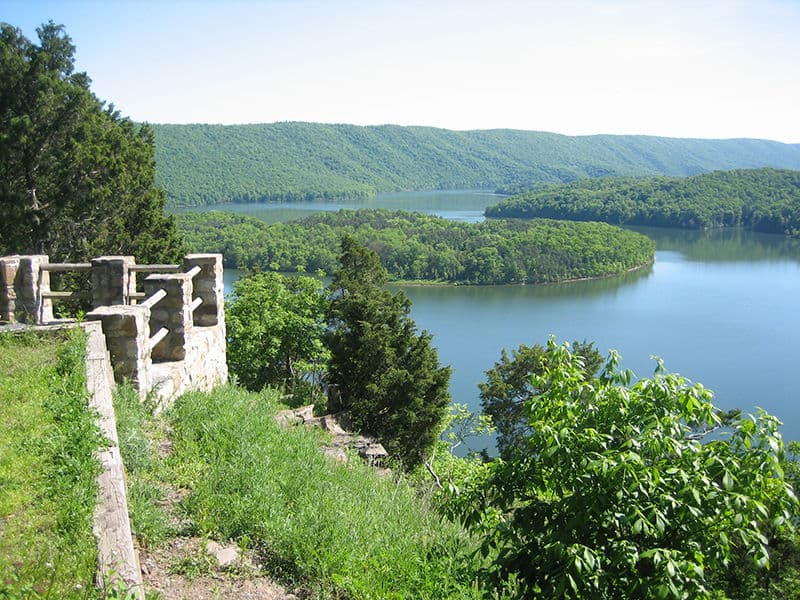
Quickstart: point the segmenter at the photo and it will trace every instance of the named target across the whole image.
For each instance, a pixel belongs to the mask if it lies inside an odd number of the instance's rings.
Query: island
[[[216,211],[175,215],[191,251],[222,252],[228,267],[290,272],[319,272],[330,275],[336,268],[341,237],[348,234],[378,254],[392,280],[457,284],[538,284],[615,275],[652,263],[655,250],[654,242],[641,234],[603,223],[588,223],[541,219],[528,221],[512,220],[490,220],[479,223],[463,223],[428,215],[399,211],[361,209],[324,213],[285,223],[268,224],[256,218]]]

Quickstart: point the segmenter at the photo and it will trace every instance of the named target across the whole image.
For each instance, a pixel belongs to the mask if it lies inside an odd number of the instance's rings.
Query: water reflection
[[[503,302],[519,300],[530,301],[534,299],[545,300],[549,302],[580,296],[584,298],[614,296],[623,288],[634,285],[653,275],[653,265],[648,265],[641,268],[618,275],[595,279],[540,285],[512,285],[466,286],[398,284],[389,284],[389,289],[400,289],[418,295],[423,295],[432,303],[438,299],[450,298],[455,292],[460,297],[491,304],[496,301]]]
[[[681,252],[688,260],[708,262],[768,261],[791,260],[800,262],[800,239],[786,237],[781,235],[760,233],[738,229],[684,230],[666,228],[646,227],[627,227],[630,229],[642,233],[655,241],[659,250],[671,250]]]
[[[240,203],[229,203],[207,206],[176,208],[170,210],[175,213],[194,212],[203,212],[218,210],[255,217],[269,223],[285,222],[299,219],[322,212],[330,212],[345,209],[372,209],[379,208],[412,211],[464,222],[478,222],[484,219],[483,213],[486,207],[498,202],[498,194],[486,191],[452,191],[407,192],[385,193],[367,199],[320,200],[289,202]]]

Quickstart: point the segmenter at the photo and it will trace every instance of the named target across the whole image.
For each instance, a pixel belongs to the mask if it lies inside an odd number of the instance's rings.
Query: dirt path
[[[145,590],[158,592],[166,600],[220,600],[225,599],[254,600],[298,600],[298,596],[290,593],[283,587],[261,573],[261,568],[250,553],[243,553],[235,546],[223,546],[197,538],[175,538],[152,550],[139,550]]]
[[[146,592],[156,592],[164,600],[298,600],[306,595],[302,593],[292,594],[265,573],[256,553],[251,550],[242,551],[235,543],[223,544],[202,538],[176,536],[154,548],[138,548],[143,582]],[[187,523],[181,521],[177,507],[190,491],[169,487],[161,506],[170,517],[171,525],[175,531],[185,530]],[[173,451],[168,431],[162,430],[162,437],[158,440],[157,453],[163,460]]]

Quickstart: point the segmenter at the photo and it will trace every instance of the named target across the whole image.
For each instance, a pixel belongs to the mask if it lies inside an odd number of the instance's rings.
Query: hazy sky
[[[22,29],[27,37],[36,39],[35,28],[48,19],[64,24],[77,47],[77,67],[91,76],[95,93],[135,120],[159,123],[245,123],[295,120],[365,124],[427,125],[455,129],[513,128],[575,134],[608,133],[714,138],[753,137],[800,143],[800,0],[538,1],[305,1],[73,1],[0,0],[0,19]]]

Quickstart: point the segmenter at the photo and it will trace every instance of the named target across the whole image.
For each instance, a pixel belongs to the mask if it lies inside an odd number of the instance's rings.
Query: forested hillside
[[[652,262],[655,244],[644,235],[599,223],[572,223],[565,221],[537,220],[533,222],[511,221],[488,221],[472,224],[450,221],[443,218],[399,211],[375,210],[343,211],[325,213],[286,223],[267,224],[255,218],[216,211],[178,215],[178,223],[192,252],[223,252],[226,266],[279,271],[322,271],[329,275],[336,269],[341,237],[350,235],[377,253],[393,280],[422,280],[474,284],[543,283],[616,274]]]
[[[568,182],[581,178],[615,175],[636,176],[660,174],[686,176],[712,170],[755,167],[800,168],[800,146],[755,139],[715,140],[665,138],[646,136],[568,136],[551,133],[511,130],[456,131],[426,127],[332,125],[315,123],[285,122],[270,124],[236,125],[155,125],[158,184],[166,190],[171,205],[197,205],[233,202],[369,196],[377,192],[409,189],[494,188],[503,185],[525,186],[539,182],[550,183]]]
[[[487,217],[513,218],[556,218],[585,221],[604,221],[609,223],[690,228],[705,228],[739,226],[763,232],[800,236],[800,171],[768,169],[752,169],[714,172],[690,177],[607,178],[581,181],[536,190],[507,199],[486,210]]]

